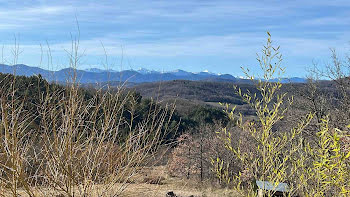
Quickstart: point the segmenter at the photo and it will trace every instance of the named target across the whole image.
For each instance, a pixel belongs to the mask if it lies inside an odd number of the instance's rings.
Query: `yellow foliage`
[[[220,133],[219,137],[223,142],[225,146],[237,159],[239,166],[243,166],[254,174],[254,180],[268,181],[276,183],[284,182],[288,182],[290,187],[289,195],[293,195],[297,192],[307,196],[322,196],[327,194],[331,191],[336,191],[335,195],[349,195],[349,167],[346,161],[350,157],[350,153],[342,152],[340,144],[341,132],[337,129],[330,130],[328,127],[328,120],[323,120],[321,127],[322,129],[317,134],[318,142],[318,146],[313,146],[304,139],[301,134],[304,129],[310,122],[313,118],[314,114],[309,113],[293,128],[289,131],[271,131],[274,125],[283,119],[288,108],[293,102],[293,97],[289,98],[286,103],[286,93],[279,93],[282,86],[281,82],[271,82],[269,81],[279,76],[284,72],[284,68],[281,66],[282,56],[279,51],[279,47],[273,47],[270,33],[268,33],[268,38],[266,44],[263,48],[262,53],[257,59],[264,75],[257,80],[249,74],[249,70],[243,70],[247,77],[253,80],[259,93],[244,92],[235,85],[236,94],[240,96],[250,107],[254,109],[258,120],[249,122],[243,122],[243,116],[239,113],[239,117],[236,121],[234,114],[235,106],[231,111],[226,103],[226,111],[231,120],[235,120],[239,128],[243,130],[253,141],[249,146],[254,147],[252,153],[241,150],[241,141],[235,146],[232,139],[233,135],[225,127]],[[255,194],[253,183],[251,183],[242,188],[242,173],[240,172],[229,177],[228,167],[225,169],[225,158],[218,158],[212,162],[218,177],[234,184],[236,189],[242,192],[242,195]],[[271,196],[274,192],[267,192],[266,195]],[[298,180],[291,180],[292,177],[298,177]]]

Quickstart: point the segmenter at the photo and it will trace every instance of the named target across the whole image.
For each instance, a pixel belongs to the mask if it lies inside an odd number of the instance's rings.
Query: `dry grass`
[[[162,185],[141,183],[136,180],[135,183],[130,184],[126,190],[125,195],[130,196],[139,196],[142,194],[148,197],[164,197],[167,192],[172,191],[177,195],[182,196],[188,196],[193,195],[197,197],[229,197],[239,196],[235,191],[224,188],[217,187],[217,185],[213,185],[212,183],[206,182],[201,183],[199,180],[189,179],[191,180],[176,177],[172,177],[167,173],[166,166],[153,166],[155,167],[145,168],[141,174],[141,179],[145,177],[163,177]]]
[[[149,197],[164,197],[167,192],[172,191],[179,196],[188,196],[193,195],[196,197],[231,197],[240,196],[235,191],[223,188],[218,188],[208,183],[201,183],[195,180],[190,180],[173,177],[170,177],[167,173],[165,166],[154,166],[145,168],[126,185],[120,183],[116,184],[110,189],[112,193],[116,193],[121,188],[125,188],[125,190],[121,196],[125,196],[134,197],[138,196]],[[40,187],[35,189],[39,192],[34,192],[34,196],[47,196],[48,192],[52,196],[57,196],[61,193],[53,191],[49,191],[50,189]],[[162,185],[157,184],[153,184],[143,183],[143,179],[147,177],[163,177]],[[98,196],[98,191],[106,186],[100,185],[95,185],[92,191],[91,196]],[[18,192],[19,195],[24,197],[29,196],[23,189],[19,189]],[[11,194],[7,194],[6,197],[12,196]]]

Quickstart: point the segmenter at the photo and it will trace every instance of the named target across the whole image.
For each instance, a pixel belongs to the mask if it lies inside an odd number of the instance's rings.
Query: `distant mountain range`
[[[178,70],[167,72],[161,72],[150,70],[145,69],[116,71],[112,70],[106,70],[95,68],[84,70],[75,70],[71,68],[67,68],[56,71],[51,71],[36,67],[31,67],[26,65],[20,64],[12,66],[0,64],[0,72],[26,76],[38,75],[40,74],[41,76],[49,81],[55,81],[60,83],[64,83],[74,74],[76,75],[77,81],[84,84],[89,83],[103,83],[111,81],[112,82],[123,82],[138,83],[162,81],[180,80],[203,81],[218,81],[237,82],[241,82],[248,81],[245,79],[237,78],[229,74],[217,74],[206,71],[195,73],[182,70]],[[295,78],[288,78],[282,79],[282,82],[301,83],[307,81],[303,78],[293,77]]]

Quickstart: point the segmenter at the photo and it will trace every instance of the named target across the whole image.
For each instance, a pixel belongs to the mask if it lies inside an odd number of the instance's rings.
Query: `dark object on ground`
[[[177,196],[173,191],[169,191],[166,195],[166,197],[180,197],[182,196]],[[189,197],[194,197],[194,195],[190,195]]]
[[[173,191],[171,191],[167,193],[166,196],[167,197],[177,197]]]

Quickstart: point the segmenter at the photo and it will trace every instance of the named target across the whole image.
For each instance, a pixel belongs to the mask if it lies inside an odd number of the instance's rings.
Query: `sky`
[[[68,66],[72,40],[79,39],[79,53],[81,54],[78,69],[96,68],[120,70],[144,68],[159,71],[169,71],[179,69],[194,72],[199,72],[205,70],[215,73],[223,73],[238,76],[242,75],[241,67],[249,68],[254,73],[260,73],[256,58],[267,39],[267,30],[271,33],[274,46],[279,46],[284,58],[282,64],[286,69],[286,77],[296,76],[303,77],[307,75],[306,70],[315,64],[322,67],[330,62],[330,48],[335,48],[341,57],[345,57],[350,50],[350,0],[319,0],[315,1],[295,0],[252,0],[240,1],[232,0],[228,1],[212,0],[165,0],[143,1],[125,0],[121,1],[105,0],[93,1],[87,0],[73,1],[60,0],[16,1],[0,0],[0,48],[2,45],[1,61],[6,64],[21,63],[53,70],[61,69]],[[15,48],[19,52],[14,59]]]

